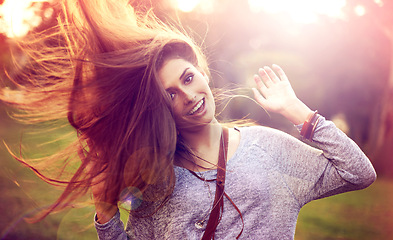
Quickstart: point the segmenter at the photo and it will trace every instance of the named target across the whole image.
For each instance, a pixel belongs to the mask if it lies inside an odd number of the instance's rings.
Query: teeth
[[[200,101],[199,102],[189,113],[189,115],[191,115],[195,113],[203,104],[204,103],[204,99],[203,99]]]

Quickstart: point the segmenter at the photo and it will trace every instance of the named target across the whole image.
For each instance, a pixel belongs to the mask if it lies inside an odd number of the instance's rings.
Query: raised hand
[[[265,110],[282,114],[285,117],[295,124],[300,124],[306,120],[311,111],[305,104],[298,99],[284,71],[277,65],[274,65],[272,70],[270,67],[259,68],[259,75],[255,75],[254,79],[257,85],[258,90],[253,87],[254,96],[256,100]],[[274,70],[278,73],[278,77],[273,70]]]

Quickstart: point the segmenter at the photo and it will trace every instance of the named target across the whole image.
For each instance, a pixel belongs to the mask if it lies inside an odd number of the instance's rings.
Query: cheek
[[[182,107],[180,103],[179,105],[179,99],[178,99],[174,101],[173,104],[173,112],[175,116],[175,120],[176,119],[182,118],[181,117],[183,114],[184,109]]]
[[[177,118],[178,117],[181,115],[181,111],[178,107],[174,107],[173,109],[175,117]]]

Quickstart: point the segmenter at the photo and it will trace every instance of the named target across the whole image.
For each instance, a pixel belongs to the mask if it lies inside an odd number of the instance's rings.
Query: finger
[[[252,87],[252,92],[253,90],[255,100],[263,107],[265,106],[266,99],[259,93],[257,89],[253,88]]]
[[[262,92],[264,92],[267,88],[264,83],[263,83],[261,79],[258,75],[254,75],[254,81],[256,82],[258,89]]]
[[[278,74],[282,82],[283,81],[289,81],[285,73],[280,66],[279,66],[275,64],[272,65],[272,66],[274,69]]]
[[[258,72],[260,77],[265,85],[265,86],[269,88],[273,83],[266,71],[262,68],[259,68]]]
[[[275,82],[280,82],[280,80],[274,72],[270,67],[265,66],[264,69],[265,71],[268,75],[272,82],[277,83]]]

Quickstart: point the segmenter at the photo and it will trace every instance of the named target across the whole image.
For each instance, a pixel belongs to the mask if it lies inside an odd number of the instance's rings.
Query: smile
[[[188,115],[192,115],[199,111],[203,109],[202,106],[203,106],[205,101],[204,98],[200,100],[188,114]]]

